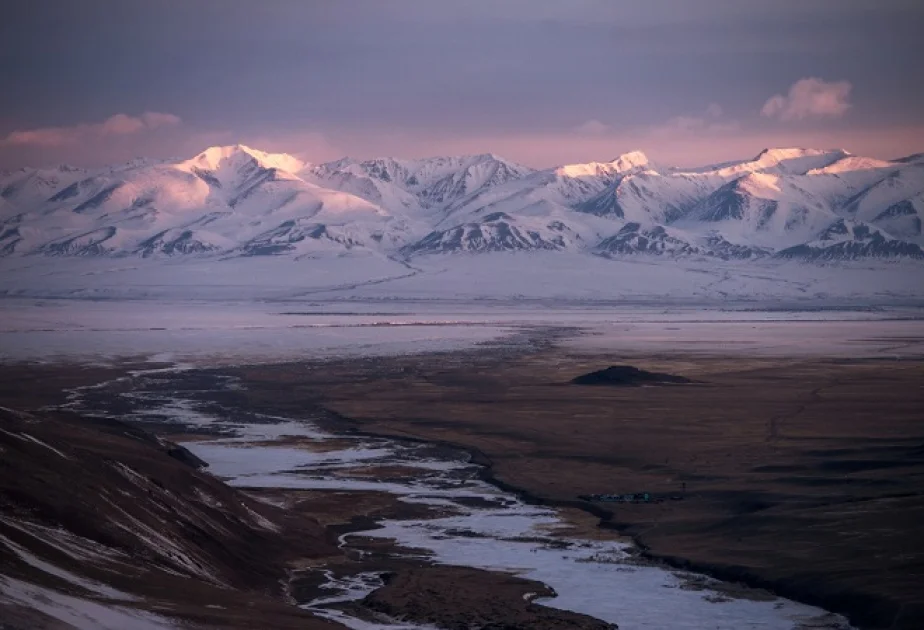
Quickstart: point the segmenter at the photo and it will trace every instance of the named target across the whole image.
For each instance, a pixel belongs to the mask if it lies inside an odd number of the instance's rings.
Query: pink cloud
[[[48,146],[59,146],[74,140],[65,128],[42,128],[32,130],[10,132],[4,140],[5,144],[25,145]]]
[[[157,112],[146,112],[141,115],[141,119],[148,128],[154,128],[168,126],[177,126],[183,121],[177,116],[173,114]]]
[[[718,103],[710,103],[702,113],[678,115],[658,124],[636,130],[650,137],[694,136],[705,137],[732,133],[740,130],[740,125],[737,121],[724,119],[724,109]],[[595,119],[590,119],[572,129],[573,133],[586,137],[601,136],[607,136],[612,137],[621,132],[613,126]]]
[[[579,134],[586,135],[598,135],[607,133],[612,130],[611,126],[595,119],[590,119],[574,128],[574,131]]]
[[[145,122],[141,119],[126,115],[121,113],[111,116],[98,126],[98,131],[103,135],[126,135],[136,133],[145,128]]]
[[[768,99],[761,109],[761,115],[786,121],[802,120],[811,117],[839,117],[845,114],[851,106],[849,99],[852,87],[848,81],[828,82],[818,78],[802,78],[791,86],[786,96],[778,94]]]
[[[656,137],[689,136],[711,136],[731,133],[740,130],[740,124],[733,120],[723,120],[724,110],[718,103],[710,103],[702,114],[690,115],[681,115],[673,117],[658,125],[651,127],[649,131],[651,136]]]
[[[2,140],[3,144],[45,147],[57,147],[76,143],[81,141],[109,136],[119,136],[130,135],[163,127],[174,126],[181,124],[181,119],[173,114],[154,112],[146,112],[137,117],[121,113],[116,114],[99,123],[84,123],[67,127],[49,127],[26,130],[13,130]]]

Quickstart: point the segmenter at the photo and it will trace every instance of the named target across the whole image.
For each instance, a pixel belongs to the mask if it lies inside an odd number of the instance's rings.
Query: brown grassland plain
[[[863,627],[924,628],[924,541],[919,532],[924,519],[924,363],[914,360],[843,360],[649,355],[635,357],[569,353],[548,349],[524,355],[480,352],[236,368],[230,371],[243,378],[249,404],[288,413],[319,403],[340,415],[342,421],[363,432],[438,441],[467,448],[488,466],[491,477],[539,502],[582,507],[602,517],[600,525],[630,535],[652,555],[678,565],[768,588],[780,594],[847,614]],[[650,387],[578,386],[569,383],[573,377],[617,363],[688,377],[696,384]],[[684,497],[648,505],[579,502],[577,495],[630,492]]]

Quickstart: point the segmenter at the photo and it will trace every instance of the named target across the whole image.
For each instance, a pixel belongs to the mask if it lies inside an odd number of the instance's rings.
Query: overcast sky
[[[0,30],[0,168],[68,162],[91,165],[140,157],[190,156],[208,145],[242,143],[266,150],[291,152],[311,161],[385,155],[409,157],[490,151],[533,166],[606,159],[639,148],[657,160],[684,166],[751,156],[766,146],[842,147],[859,154],[890,158],[924,150],[924,2],[917,0],[637,0],[5,0]]]

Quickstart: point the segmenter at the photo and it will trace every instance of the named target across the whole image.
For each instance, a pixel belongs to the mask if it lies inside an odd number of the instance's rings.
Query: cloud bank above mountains
[[[121,113],[115,114],[98,123],[81,123],[68,127],[47,127],[24,130],[15,130],[9,133],[2,142],[8,145],[17,145],[47,147],[57,147],[111,136],[132,135],[147,131],[153,131],[161,128],[179,125],[182,121],[177,115],[157,112],[145,112],[137,117]]]

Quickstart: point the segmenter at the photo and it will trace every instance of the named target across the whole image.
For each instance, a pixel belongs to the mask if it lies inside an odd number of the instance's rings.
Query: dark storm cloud
[[[619,2],[612,0],[482,0],[455,2],[436,0],[262,0],[162,0],[154,3],[123,0],[8,0],[0,28],[0,58],[5,96],[0,107],[0,132],[93,123],[121,112],[132,117],[147,111],[167,112],[184,119],[184,137],[225,131],[245,137],[280,137],[319,132],[356,152],[364,153],[357,136],[390,137],[395,151],[427,151],[421,137],[529,135],[561,133],[593,120],[614,132],[636,133],[678,117],[695,117],[715,102],[737,129],[769,132],[782,122],[759,114],[767,99],[805,78],[850,82],[852,105],[847,116],[814,123],[844,134],[883,125],[917,127],[924,124],[924,83],[916,77],[924,18],[924,3],[901,0],[878,3],[850,0],[782,1],[761,4],[734,0]],[[10,147],[0,148],[9,163]]]

